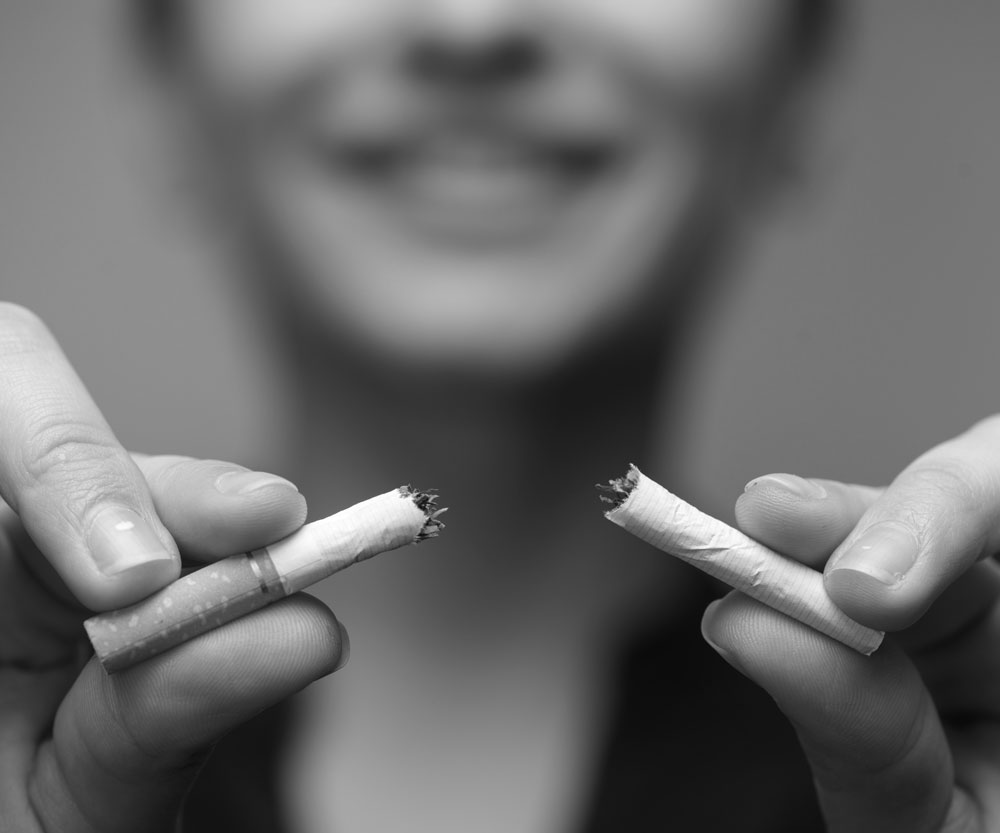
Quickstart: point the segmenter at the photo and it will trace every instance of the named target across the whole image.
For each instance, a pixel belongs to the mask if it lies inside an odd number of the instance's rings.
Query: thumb
[[[123,673],[108,677],[94,659],[83,671],[58,711],[51,740],[39,750],[33,785],[44,830],[115,833],[174,831],[181,802],[215,740],[252,716],[338,667],[344,633],[325,605],[300,594],[238,620]]]
[[[915,668],[902,651],[889,643],[871,657],[864,657],[813,630],[738,593],[732,593],[707,608],[702,625],[706,640],[732,665],[767,690],[795,728],[811,766],[820,802],[830,833],[938,833],[969,798],[955,791],[953,761],[934,705]]]

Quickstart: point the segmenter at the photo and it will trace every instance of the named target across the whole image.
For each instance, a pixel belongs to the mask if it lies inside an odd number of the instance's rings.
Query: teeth
[[[485,142],[454,141],[434,141],[415,152],[416,162],[460,168],[495,170],[503,170],[528,166],[535,161],[534,155],[505,144]]]
[[[418,189],[426,197],[433,195],[443,198],[466,199],[478,202],[486,201],[492,203],[517,196],[534,195],[547,192],[551,185],[548,177],[540,176],[536,171],[516,166],[475,166],[427,163],[415,166],[409,172],[407,182]]]

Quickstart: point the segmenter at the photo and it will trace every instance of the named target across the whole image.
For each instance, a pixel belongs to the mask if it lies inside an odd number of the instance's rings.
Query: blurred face
[[[596,340],[623,332],[664,304],[694,233],[730,212],[736,173],[748,162],[745,119],[783,27],[788,0],[266,0],[199,0],[185,4],[186,49],[181,67],[210,130],[209,167],[254,259],[266,263],[284,301],[351,348],[409,364],[528,374],[564,363]]]

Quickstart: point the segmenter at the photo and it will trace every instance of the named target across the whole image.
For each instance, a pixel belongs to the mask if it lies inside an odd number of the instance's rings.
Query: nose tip
[[[407,52],[405,61],[408,72],[417,80],[430,84],[457,87],[487,87],[511,85],[527,80],[539,73],[546,61],[541,43],[529,33],[511,32],[498,33],[476,39],[451,37],[446,34],[425,34],[413,43]]]

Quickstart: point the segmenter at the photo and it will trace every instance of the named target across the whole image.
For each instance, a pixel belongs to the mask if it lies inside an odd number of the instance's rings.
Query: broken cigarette
[[[288,537],[267,547],[217,561],[181,578],[134,605],[91,617],[84,624],[99,661],[109,673],[115,673],[298,591],[357,562],[386,551],[434,537],[442,527],[434,494],[421,493],[407,486],[366,500],[324,519],[306,525]]]
[[[836,606],[826,593],[821,572],[782,556],[720,521],[699,511],[644,475],[633,465],[626,476],[599,487],[604,501],[613,507],[605,513],[607,518],[648,543],[695,566],[749,596],[835,639],[865,655],[873,653],[881,644],[884,634],[853,621]]]

